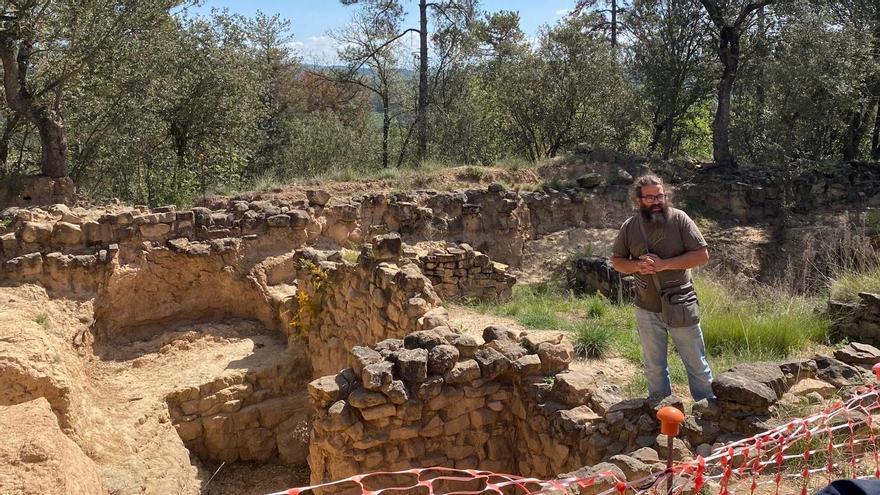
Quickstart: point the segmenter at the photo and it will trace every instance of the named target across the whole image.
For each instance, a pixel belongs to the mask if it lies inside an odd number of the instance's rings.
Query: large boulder
[[[852,365],[863,365],[872,366],[880,361],[880,349],[868,344],[853,342],[834,352],[834,357],[841,362]]]
[[[771,363],[749,363],[735,366],[730,370],[720,374],[713,382],[713,390],[719,400],[757,407],[767,407],[777,402],[782,396],[786,390],[786,378],[779,366]]]

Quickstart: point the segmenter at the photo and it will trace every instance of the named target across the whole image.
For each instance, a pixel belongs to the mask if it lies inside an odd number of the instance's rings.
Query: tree
[[[289,44],[292,39],[290,31],[290,22],[281,18],[277,14],[270,17],[258,11],[254,18],[245,21],[247,36],[251,41],[255,61],[261,84],[260,102],[265,110],[265,116],[258,126],[262,139],[254,159],[248,166],[248,176],[254,178],[288,165],[282,161],[284,150],[290,143],[290,129],[289,122],[293,109],[302,96],[296,75],[301,71],[300,61],[292,54]]]
[[[341,60],[347,63],[347,68],[334,73],[334,79],[345,84],[354,84],[374,94],[380,101],[382,116],[382,145],[381,164],[383,168],[389,167],[389,138],[391,130],[392,113],[392,95],[399,78],[395,45],[389,42],[399,30],[397,23],[399,16],[389,16],[390,23],[373,22],[368,11],[363,11],[356,14],[351,24],[345,29],[334,34],[334,38],[340,45],[339,56]]]
[[[857,158],[864,138],[869,129],[871,130],[871,143],[870,156],[876,160],[880,159],[880,87],[880,4],[872,0],[829,0],[828,5],[832,10],[838,23],[859,33],[867,33],[870,37],[868,44],[870,48],[870,64],[863,74],[860,97],[851,110],[842,148],[843,159],[847,161]]]
[[[614,49],[617,49],[619,45],[619,34],[623,29],[623,16],[626,12],[627,3],[623,0],[578,0],[575,7],[572,11],[572,16],[581,16],[583,13],[590,12],[598,15],[597,21],[591,29],[606,32],[611,44]]]
[[[775,0],[761,0],[744,2],[740,0],[700,0],[714,26],[714,33],[717,43],[717,54],[722,67],[722,71],[718,87],[718,103],[713,126],[713,154],[716,165],[733,166],[737,162],[730,149],[731,100],[742,54],[742,45],[743,37],[750,29],[758,11],[771,4]]]
[[[597,22],[594,13],[578,16],[570,16],[554,27],[542,30],[538,47],[534,50],[525,45],[521,50],[499,51],[504,57],[489,61],[485,71],[491,97],[485,104],[489,109],[499,108],[498,125],[521,154],[533,161],[554,156],[580,142],[589,142],[596,146],[626,148],[633,117],[630,87],[615,59],[614,51],[603,37],[590,29]]]
[[[417,33],[419,37],[418,99],[416,109],[417,141],[417,160],[421,162],[427,155],[428,129],[428,106],[430,102],[429,91],[429,33],[428,28],[429,10],[433,12],[440,23],[435,29],[444,30],[443,24],[467,24],[474,19],[476,8],[476,0],[440,0],[433,2],[419,0],[419,28],[408,28],[400,30],[386,41],[387,46],[410,33]],[[343,5],[364,4],[373,22],[381,26],[400,25],[403,14],[403,8],[399,0],[340,0]],[[377,49],[385,48],[380,45]],[[366,57],[362,61],[366,63]]]
[[[708,45],[705,17],[697,0],[635,0],[628,14],[626,23],[632,36],[633,67],[635,74],[652,106],[653,128],[649,151],[654,153],[662,137],[662,159],[669,159],[677,141],[676,129],[682,119],[694,105],[703,100],[711,89],[711,74],[710,55],[703,48]]]
[[[153,29],[168,18],[169,9],[181,3],[174,0],[106,0],[98,2],[82,2],[71,0],[9,0],[0,5],[0,59],[3,69],[3,86],[7,105],[21,118],[26,120],[37,128],[41,145],[41,170],[43,175],[53,177],[68,176],[68,150],[63,115],[64,91],[77,79],[83,76],[99,59],[133,55],[116,53],[116,48],[124,38]]]

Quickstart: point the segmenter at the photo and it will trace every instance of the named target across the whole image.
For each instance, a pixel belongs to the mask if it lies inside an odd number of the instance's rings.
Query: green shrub
[[[573,330],[574,351],[576,355],[585,358],[596,358],[604,356],[611,347],[614,340],[615,329],[609,327],[599,322],[594,322],[590,321],[578,326]]]
[[[594,296],[589,298],[587,304],[588,306],[587,311],[587,315],[592,318],[600,318],[605,314],[606,310],[606,299],[601,296]]]

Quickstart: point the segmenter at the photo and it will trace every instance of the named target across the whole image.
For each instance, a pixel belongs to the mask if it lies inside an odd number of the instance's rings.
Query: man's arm
[[[653,254],[646,255],[640,258],[643,261],[649,266],[653,267],[653,271],[657,272],[669,270],[685,270],[701,266],[705,264],[709,261],[709,254],[708,247],[704,246],[697,249],[689,251],[681,255],[667,259],[663,259]]]
[[[616,256],[612,256],[611,261],[612,265],[616,271],[627,275],[640,272],[642,261],[640,260],[631,260],[627,258]]]

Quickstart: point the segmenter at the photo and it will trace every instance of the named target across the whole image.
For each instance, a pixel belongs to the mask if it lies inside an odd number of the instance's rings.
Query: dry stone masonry
[[[369,347],[353,347],[347,369],[310,382],[309,392],[316,409],[309,455],[313,484],[367,472],[437,466],[496,471],[546,478],[608,461],[632,480],[659,468],[659,452],[665,453],[667,439],[660,434],[655,411],[668,404],[683,410],[682,401],[672,396],[659,403],[643,399],[624,400],[620,389],[591,375],[567,369],[574,350],[562,334],[516,333],[502,327],[486,327],[481,345],[444,324]],[[776,425],[779,404],[826,399],[839,390],[865,383],[866,378],[860,369],[833,358],[818,356],[803,362],[743,364],[719,375],[714,386],[719,403],[697,402],[683,427],[681,437],[674,440],[675,460],[690,459],[696,452],[704,455],[722,442],[754,434]],[[864,347],[858,347],[860,363],[880,362],[880,350],[868,358]]]
[[[521,262],[525,242],[539,235],[572,227],[603,227],[610,217],[624,219],[628,208],[625,196],[607,213],[599,194],[578,190],[516,193],[494,184],[487,189],[450,192],[421,191],[411,194],[372,193],[330,205],[328,193],[319,190],[309,191],[307,200],[287,202],[220,200],[189,210],[179,210],[172,206],[153,208],[110,205],[101,212],[57,204],[49,207],[7,208],[0,215],[0,258],[4,274],[14,272],[28,262],[19,258],[55,252],[76,255],[97,254],[115,244],[124,250],[145,242],[163,244],[169,240],[183,238],[194,242],[233,237],[243,238],[257,236],[257,242],[265,246],[294,248],[321,244],[339,247],[364,243],[376,235],[398,233],[405,241],[444,240],[467,243],[503,263],[517,265]]]
[[[491,261],[487,255],[475,250],[468,244],[462,244],[444,249],[435,249],[426,255],[418,257],[418,263],[422,272],[432,283],[438,294],[445,300],[471,299],[489,301],[502,301],[510,298],[516,279],[508,273],[508,267],[501,263]]]
[[[614,269],[609,259],[596,256],[579,256],[570,260],[567,268],[567,282],[569,287],[579,292],[588,294],[599,293],[613,301],[620,302],[630,302],[634,300],[635,294],[634,278],[630,276],[623,276]]]
[[[311,411],[304,388],[303,370],[293,369],[289,363],[264,369],[245,371],[220,378],[214,381],[175,392],[166,398],[172,421],[180,436],[190,450],[203,459],[228,462],[242,461],[251,462],[281,462],[293,465],[305,465]]]

